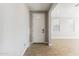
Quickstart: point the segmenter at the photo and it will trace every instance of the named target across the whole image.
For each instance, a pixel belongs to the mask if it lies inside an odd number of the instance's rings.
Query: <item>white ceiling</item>
[[[30,3],[26,4],[28,5],[31,11],[45,11],[49,10],[51,3]]]

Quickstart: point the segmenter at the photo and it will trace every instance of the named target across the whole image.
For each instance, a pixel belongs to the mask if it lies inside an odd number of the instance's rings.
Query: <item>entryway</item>
[[[35,43],[40,42],[45,42],[45,14],[43,13],[32,13],[32,22],[33,20],[32,25],[33,23],[32,27],[33,25],[32,30],[33,30],[32,37],[32,41],[33,43],[37,42]]]
[[[48,26],[47,26],[49,24],[47,23],[48,19],[47,19],[47,12],[43,12],[43,11],[36,11],[36,12],[31,12],[31,31],[32,33],[31,33],[31,41],[32,43],[46,43],[48,41],[48,38],[47,37],[48,35],[47,34],[48,33],[47,30],[48,30]],[[47,25],[46,25],[47,24]]]
[[[38,4],[28,4],[29,5],[29,7],[32,7],[30,8],[30,45],[29,48],[26,51],[24,55],[26,56],[26,55],[32,55],[32,53],[33,51],[31,49],[34,49],[35,50],[36,49],[36,52],[37,50],[41,52],[43,48],[44,53],[47,51],[45,49],[47,48],[47,49],[49,49],[49,19],[48,19],[49,14],[48,14],[50,9],[50,5],[51,5],[50,3],[46,3],[46,4],[40,4],[39,2]],[[42,55],[39,53],[35,55]],[[34,56],[34,53],[33,53]],[[33,48],[32,47],[33,47]],[[41,48],[41,49],[40,49]],[[45,50],[45,51],[44,50]],[[34,52],[35,52],[35,51]]]

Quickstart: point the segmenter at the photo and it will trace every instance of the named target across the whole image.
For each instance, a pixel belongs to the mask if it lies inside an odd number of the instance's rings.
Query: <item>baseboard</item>
[[[65,39],[67,40],[68,39],[79,39],[78,37],[57,37],[53,38],[50,39]]]
[[[24,56],[25,51],[31,46],[29,44],[23,51],[21,55],[22,56]]]

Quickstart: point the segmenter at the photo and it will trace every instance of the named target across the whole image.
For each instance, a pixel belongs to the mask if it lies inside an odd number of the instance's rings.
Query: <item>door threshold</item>
[[[32,43],[35,44],[48,44],[48,42],[34,42],[36,43]]]

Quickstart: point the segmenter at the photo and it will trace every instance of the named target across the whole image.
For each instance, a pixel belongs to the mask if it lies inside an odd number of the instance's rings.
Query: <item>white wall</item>
[[[24,4],[0,4],[0,55],[22,55],[24,51],[24,49],[28,47],[29,45],[29,11],[28,7]],[[25,47],[24,45],[25,43]]]
[[[78,21],[79,17],[79,6],[77,7],[75,7],[73,3],[59,3],[61,4],[57,4],[55,8],[53,10],[53,4],[49,12],[50,17],[49,15],[51,22],[51,26],[50,24],[51,28],[50,27],[51,30],[51,39],[64,39],[62,38],[67,39],[79,39],[79,19]],[[74,20],[74,32],[62,32],[64,31],[57,32],[53,32],[52,28],[53,29],[52,23],[53,25],[53,21],[51,20],[55,20],[54,19],[64,20],[62,19],[67,20],[69,19]],[[65,30],[66,29],[64,25],[63,30]]]
[[[48,13],[48,20],[49,24],[48,22],[49,26],[48,25],[49,30],[48,28],[49,36],[48,34],[49,38],[48,37],[49,41],[49,46],[52,46],[51,42],[52,44],[51,39],[51,35],[52,37],[51,32],[51,18],[52,14],[51,16],[53,10],[56,6],[58,4],[52,4]]]

